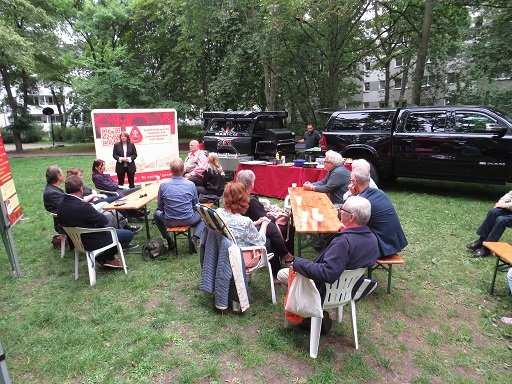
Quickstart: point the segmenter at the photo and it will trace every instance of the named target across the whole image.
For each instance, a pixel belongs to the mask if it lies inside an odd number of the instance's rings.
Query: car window
[[[391,123],[393,118],[394,113],[393,111],[359,112],[341,113],[332,117],[325,130],[333,131],[342,130],[358,130],[365,131],[369,130],[378,131],[389,131],[391,127]]]
[[[495,124],[498,122],[496,120],[484,114],[476,112],[455,112],[455,121],[456,131],[462,133],[486,133],[486,127],[490,124]]]
[[[410,112],[407,117],[405,122],[404,129],[407,132],[415,132],[438,133],[445,133],[451,130],[448,122],[447,115],[446,111],[432,111],[424,112],[418,111],[420,112]]]
[[[264,133],[266,129],[273,129],[284,128],[284,124],[282,119],[257,119],[255,125],[255,133],[258,134],[262,134]]]
[[[210,124],[208,128],[208,132],[213,133],[222,133],[233,132],[240,133],[245,132],[249,133],[251,124],[251,122],[247,121],[239,121],[219,120],[215,120]]]

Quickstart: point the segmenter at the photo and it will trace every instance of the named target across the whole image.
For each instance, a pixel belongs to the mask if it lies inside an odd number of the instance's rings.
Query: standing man
[[[65,187],[66,193],[57,210],[58,221],[61,226],[68,227],[99,228],[104,228],[108,226],[108,222],[107,218],[97,211],[91,204],[86,202],[82,199],[83,193],[83,184],[82,180],[79,176],[73,175],[67,178],[65,182]],[[111,235],[108,233],[93,233],[82,235],[82,242],[86,250],[93,250],[103,247],[111,242]],[[96,257],[96,262],[104,268],[123,269],[122,264],[114,258],[117,251],[117,247],[113,246]],[[135,237],[132,231],[124,229],[116,229],[118,239],[123,249],[130,249],[138,247],[129,243]]]
[[[167,231],[167,227],[191,225],[195,230],[190,245],[197,253],[197,242],[201,235],[204,225],[199,214],[194,210],[194,206],[199,203],[196,186],[191,181],[184,179],[184,164],[179,158],[170,162],[171,179],[161,184],[158,192],[157,209],[154,214],[155,223],[160,231],[163,238],[167,240],[169,250],[174,248],[175,244]]]
[[[512,191],[509,191],[495,204],[493,208],[489,210],[486,217],[476,232],[479,238],[466,246],[472,253],[472,257],[482,257],[487,256],[491,253],[487,248],[483,246],[483,241],[497,242],[507,227],[512,226]]]
[[[320,139],[321,136],[319,132],[315,130],[315,129],[312,123],[308,123],[307,125],[307,129],[304,135],[303,139],[298,140],[299,143],[305,143],[305,148],[307,151],[307,149],[319,147]]]
[[[118,185],[123,187],[126,173],[128,176],[129,188],[134,188],[134,178],[136,171],[136,166],[134,161],[137,157],[137,153],[135,145],[130,142],[130,138],[128,132],[122,132],[120,135],[120,142],[114,144],[113,151],[113,156],[116,161],[116,172],[118,179]]]
[[[350,173],[343,165],[344,161],[343,157],[337,152],[330,150],[326,152],[324,163],[324,168],[329,172],[323,180],[312,183],[306,181],[302,187],[307,190],[327,193],[333,204],[343,204],[343,197],[348,188],[350,180]]]
[[[408,245],[406,237],[402,229],[399,218],[393,205],[387,195],[381,189],[377,189],[369,187],[370,181],[370,174],[369,169],[362,167],[357,167],[351,172],[349,189],[353,196],[358,196],[366,198],[371,204],[371,216],[368,222],[368,226],[377,238],[381,257],[390,256],[400,251]],[[346,200],[348,202],[354,197],[350,197]]]
[[[197,186],[202,186],[202,175],[208,165],[208,160],[206,156],[203,151],[199,147],[199,143],[196,139],[189,142],[189,153],[186,158],[184,164],[185,173],[184,177],[189,180],[193,182]]]

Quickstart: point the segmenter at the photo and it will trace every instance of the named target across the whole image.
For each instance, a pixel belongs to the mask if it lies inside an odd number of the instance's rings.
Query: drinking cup
[[[305,224],[307,223],[309,215],[309,212],[307,211],[301,211],[301,222]]]
[[[319,209],[317,208],[312,208],[312,218],[314,221],[319,213]]]
[[[298,206],[301,206],[302,202],[302,196],[295,196],[295,199]]]
[[[322,214],[317,214],[316,218],[317,224],[319,227],[323,225],[324,215]]]
[[[292,183],[292,188],[295,192],[297,185],[296,183]]]

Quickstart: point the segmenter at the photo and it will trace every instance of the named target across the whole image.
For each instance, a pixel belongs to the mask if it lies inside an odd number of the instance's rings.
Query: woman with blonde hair
[[[222,167],[220,163],[218,154],[212,151],[208,156],[208,165],[206,169],[202,175],[202,186],[197,186],[198,195],[214,195],[219,197],[223,195],[225,183],[224,176],[224,172]]]

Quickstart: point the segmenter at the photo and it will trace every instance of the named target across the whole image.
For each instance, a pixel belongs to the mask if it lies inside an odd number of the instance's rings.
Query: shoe
[[[199,239],[197,237],[193,237],[191,241],[190,239],[189,245],[190,249],[194,252],[192,253],[197,253],[198,251],[198,245],[197,243]]]
[[[103,265],[103,268],[120,269],[124,269],[122,265],[118,260],[114,259],[113,260],[105,262]]]
[[[142,226],[128,226],[127,230],[128,229],[132,231],[134,235],[138,233],[142,230]]]
[[[501,322],[507,325],[512,325],[512,318],[508,317],[501,317]]]
[[[125,247],[124,246],[123,250],[128,250],[137,248],[140,246],[137,244],[130,243]]]
[[[105,266],[104,265],[104,263],[100,260],[97,258],[95,259],[95,263],[101,267]]]
[[[466,247],[469,250],[474,251],[481,247],[482,247],[482,240],[480,239],[478,239],[468,244]]]
[[[331,320],[329,314],[327,311],[323,311],[323,314],[324,316],[322,320],[321,330],[321,334],[324,335],[328,334],[330,331],[332,327],[332,318]]]
[[[473,253],[472,257],[478,258],[481,257],[485,257],[490,255],[490,250],[483,246],[479,247],[481,248],[476,249]]]

